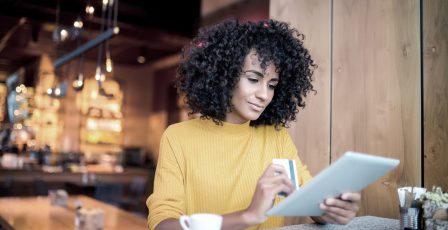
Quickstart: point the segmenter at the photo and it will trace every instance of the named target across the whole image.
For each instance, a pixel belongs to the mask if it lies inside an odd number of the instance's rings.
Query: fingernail
[[[320,209],[323,210],[327,209],[326,208],[326,207],[322,202],[320,205]]]

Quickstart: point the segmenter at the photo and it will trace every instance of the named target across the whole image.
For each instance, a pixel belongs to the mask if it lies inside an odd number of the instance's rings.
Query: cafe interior
[[[288,130],[301,158],[314,176],[349,149],[398,159],[402,162],[398,167],[362,192],[360,216],[375,216],[397,228],[400,217],[398,188],[403,187],[424,187],[429,190],[434,186],[446,192],[448,188],[448,136],[448,100],[447,37],[447,16],[448,4],[444,1],[318,1],[220,0],[156,1],[121,0],[2,0],[0,11],[0,229],[73,229],[79,225],[78,213],[102,218],[99,229],[145,229],[148,212],[145,201],[152,192],[160,139],[168,125],[194,118],[173,85],[182,47],[189,43],[200,27],[211,25],[229,17],[254,21],[272,18],[289,22],[305,34],[305,43],[319,67],[314,73],[316,94],[309,96],[307,106]],[[289,225],[307,222],[299,218],[289,218]]]
[[[181,48],[190,42],[200,26],[213,23],[230,16],[254,20],[268,19],[268,1],[203,1],[197,0],[179,1],[97,0],[6,0],[1,2],[0,13],[0,157],[0,200],[0,229],[74,229],[75,212],[61,211],[60,215],[70,215],[54,223],[50,204],[62,202],[66,207],[74,209],[79,206],[102,209],[106,218],[105,229],[146,229],[146,217],[148,213],[145,202],[152,190],[160,136],[168,125],[188,119],[188,110],[177,95],[173,82]],[[20,211],[12,207],[32,205],[34,210]],[[18,215],[10,217],[11,210]]]

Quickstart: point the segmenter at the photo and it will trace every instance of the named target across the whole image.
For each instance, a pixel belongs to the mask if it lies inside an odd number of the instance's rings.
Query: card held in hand
[[[287,173],[288,178],[293,182],[296,191],[299,189],[298,176],[296,164],[295,160],[287,159],[273,159],[272,163],[275,164],[283,166],[285,170]],[[286,194],[282,192],[282,193],[277,194],[282,197],[286,197]]]

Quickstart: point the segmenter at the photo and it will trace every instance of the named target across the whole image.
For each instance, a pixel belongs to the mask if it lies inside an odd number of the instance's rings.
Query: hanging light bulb
[[[95,10],[96,9],[92,6],[91,5],[87,5],[86,8],[86,13],[89,15],[93,15]]]
[[[146,62],[146,58],[143,56],[141,55],[137,57],[137,62],[141,64],[144,64]]]
[[[101,67],[99,66],[96,67],[95,80],[100,81],[101,77]]]
[[[109,74],[110,73],[113,71],[113,64],[112,60],[110,56],[110,51],[108,46],[107,44],[106,57],[106,70]]]
[[[146,61],[146,57],[147,51],[145,47],[141,47],[139,53],[139,55],[137,57],[137,62],[141,64],[144,64]]]
[[[88,1],[86,6],[85,11],[89,18],[92,18],[94,14],[95,10],[95,9],[90,2],[91,1]]]
[[[57,86],[54,90],[54,94],[57,98],[58,97],[61,95],[61,89],[58,87]]]
[[[110,57],[109,56],[106,60],[106,70],[109,74],[110,73],[113,71],[113,65],[112,61]]]
[[[78,29],[82,29],[83,27],[83,23],[80,17],[79,17],[74,21],[73,26]]]
[[[106,78],[104,73],[102,72],[100,76],[100,81],[105,81],[105,77]]]
[[[53,93],[53,89],[52,88],[48,88],[46,92],[48,96],[51,96]]]
[[[84,77],[82,73],[79,73],[75,80],[73,81],[72,86],[73,87],[75,91],[79,91],[83,89],[84,83]]]

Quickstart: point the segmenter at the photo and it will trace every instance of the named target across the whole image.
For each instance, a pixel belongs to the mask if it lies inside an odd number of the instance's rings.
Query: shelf
[[[80,146],[82,150],[83,148],[84,152],[93,153],[101,153],[99,154],[105,153],[109,153],[107,152],[114,153],[119,153],[123,150],[122,149],[121,145],[115,144],[94,144],[83,142],[82,143],[81,141]]]

